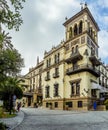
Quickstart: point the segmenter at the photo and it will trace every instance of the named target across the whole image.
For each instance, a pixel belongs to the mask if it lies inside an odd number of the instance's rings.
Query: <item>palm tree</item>
[[[4,108],[6,108],[6,110],[10,111],[10,115],[11,113],[12,108],[13,110],[13,97],[15,94],[18,99],[22,98],[23,94],[23,92],[19,85],[20,82],[21,81],[16,78],[8,77],[6,81],[5,82],[1,84],[0,91],[0,99],[3,100],[4,104],[3,102]]]

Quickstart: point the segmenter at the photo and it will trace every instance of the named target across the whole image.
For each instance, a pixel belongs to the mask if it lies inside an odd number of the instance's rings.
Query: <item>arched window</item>
[[[77,24],[75,24],[74,29],[74,35],[75,37],[78,33]]]
[[[80,21],[79,26],[79,34],[81,34],[82,33],[83,25],[82,21]]]
[[[72,38],[72,27],[70,27],[69,32],[69,38]]]
[[[78,44],[76,47],[76,54],[78,51]]]
[[[74,54],[74,47],[72,47],[72,54]]]

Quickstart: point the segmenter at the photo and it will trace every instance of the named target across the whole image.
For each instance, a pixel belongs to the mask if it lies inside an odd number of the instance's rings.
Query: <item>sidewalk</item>
[[[8,118],[2,119],[0,119],[0,122],[3,122],[4,123],[9,127],[8,130],[12,130],[16,127],[23,121],[24,117],[24,113],[21,111],[19,112],[18,112],[16,117],[10,118],[6,119]]]

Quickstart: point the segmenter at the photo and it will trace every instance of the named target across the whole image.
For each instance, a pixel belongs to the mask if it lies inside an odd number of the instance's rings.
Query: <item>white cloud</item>
[[[95,3],[97,4],[103,8],[108,7],[108,0],[99,0]]]
[[[25,2],[24,9],[22,10],[22,14],[24,22],[24,23],[21,27],[19,32],[17,33],[11,33],[12,38],[13,36],[13,41],[15,46],[21,53],[25,60],[25,68],[22,73],[24,74],[28,72],[29,67],[35,66],[36,64],[36,57],[39,56],[41,60],[42,59],[44,51],[47,50],[49,51],[53,45],[55,45],[59,44],[62,39],[64,39],[65,35],[64,26],[63,28],[62,23],[64,23],[66,15],[69,18],[73,16],[75,14],[80,11],[80,4],[81,0],[31,0]],[[91,12],[95,18],[98,23],[103,23],[103,27],[105,25],[107,25],[108,19],[108,17],[106,16],[102,17],[100,13],[99,15],[99,9],[104,8],[101,6],[106,6],[108,5],[108,1],[106,0],[97,0],[97,2],[89,2],[88,0],[88,7],[90,7]],[[100,31],[99,36],[100,54],[102,54],[102,58],[105,58],[107,55],[108,57],[107,48],[108,48],[107,45],[108,37],[105,31]],[[103,4],[103,1],[105,5],[100,5]]]
[[[50,0],[46,0],[42,1],[44,0],[40,0],[37,2],[36,0],[35,5],[35,10],[37,13],[37,10],[40,15],[40,17],[44,17],[44,20],[48,20],[46,21],[52,20],[56,20],[58,17],[60,20],[61,15],[62,17],[64,13],[66,13],[65,11],[71,7],[78,8],[79,6],[79,2],[75,0],[53,0],[55,1]]]
[[[108,16],[104,16],[102,21],[104,22],[108,29]]]
[[[107,58],[108,56],[108,32],[107,32],[103,30],[104,31],[100,31],[99,34],[99,47],[100,45],[99,52],[99,56],[103,59]]]

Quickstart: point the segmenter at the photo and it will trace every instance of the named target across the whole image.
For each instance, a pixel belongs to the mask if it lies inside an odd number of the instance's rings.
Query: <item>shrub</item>
[[[106,99],[104,103],[106,107],[107,111],[108,109],[108,99]]]
[[[1,122],[0,125],[0,130],[6,130],[6,125],[5,124]]]

